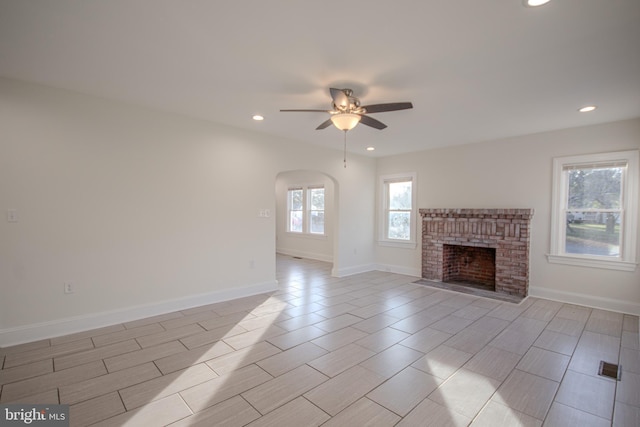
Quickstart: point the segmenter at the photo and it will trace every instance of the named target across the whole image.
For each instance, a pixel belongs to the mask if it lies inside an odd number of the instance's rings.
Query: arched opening
[[[294,170],[280,172],[276,177],[275,190],[276,210],[275,214],[276,230],[276,253],[334,263],[338,237],[338,184],[334,178],[320,171],[306,170]],[[317,228],[312,229],[309,217],[310,198],[313,191],[319,188],[324,189],[323,232],[319,233]],[[302,224],[293,231],[290,223],[289,202],[289,191],[297,191],[302,197],[303,212],[299,214],[305,218]]]

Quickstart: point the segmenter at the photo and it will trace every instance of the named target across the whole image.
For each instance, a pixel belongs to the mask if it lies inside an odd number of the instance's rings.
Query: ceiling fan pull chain
[[[346,138],[347,132],[345,129],[344,134],[344,168],[348,167],[347,166],[346,157]]]

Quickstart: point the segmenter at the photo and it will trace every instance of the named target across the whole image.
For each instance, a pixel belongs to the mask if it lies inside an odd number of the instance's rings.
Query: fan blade
[[[330,113],[332,112],[331,110],[327,110],[309,109],[281,109],[280,112],[319,112]]]
[[[350,103],[349,98],[346,94],[342,89],[330,88],[330,93],[333,100],[334,105],[338,107],[343,110],[349,107]]]
[[[371,113],[375,113],[393,111],[408,109],[414,108],[411,102],[398,102],[396,103],[374,104],[373,105],[363,106],[367,114]]]
[[[365,115],[361,115],[361,118],[360,123],[372,127],[376,129],[381,130],[387,127],[385,124],[377,120],[372,118]]]
[[[331,119],[329,119],[319,125],[316,129],[317,130],[321,130],[326,128],[330,126],[332,123]]]

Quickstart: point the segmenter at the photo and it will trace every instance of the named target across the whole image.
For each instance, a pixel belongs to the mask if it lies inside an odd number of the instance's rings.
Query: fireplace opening
[[[442,273],[443,275],[442,282],[457,284],[492,291],[496,291],[496,249],[493,248],[443,244],[443,266]]]

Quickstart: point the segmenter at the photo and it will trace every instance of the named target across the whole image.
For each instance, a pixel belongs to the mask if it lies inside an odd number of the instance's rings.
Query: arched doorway
[[[281,254],[329,262],[333,263],[337,245],[338,213],[338,185],[334,178],[322,172],[310,170],[293,170],[280,172],[277,176],[275,186],[276,212],[275,216],[276,226],[276,252]],[[308,223],[292,232],[289,222],[289,205],[288,201],[289,191],[299,190],[304,196],[305,210],[304,214],[307,214],[309,194],[319,188],[324,189],[324,232],[320,233],[310,228]]]

